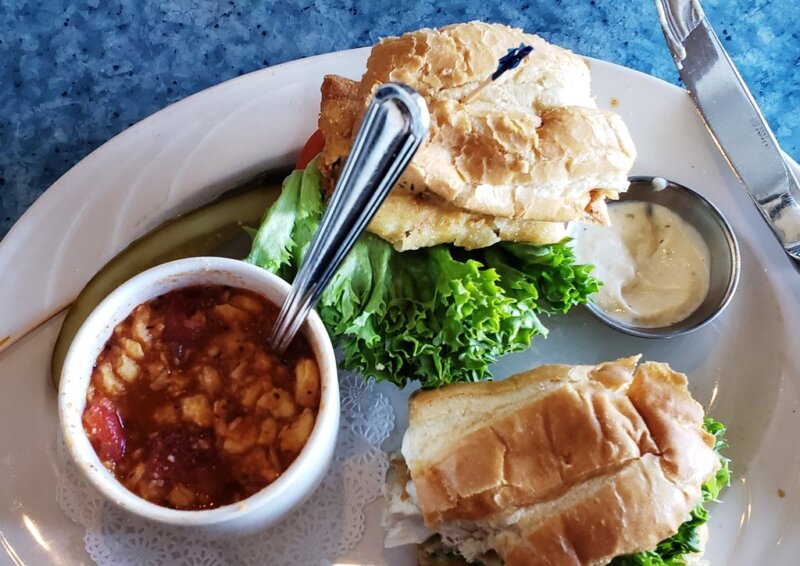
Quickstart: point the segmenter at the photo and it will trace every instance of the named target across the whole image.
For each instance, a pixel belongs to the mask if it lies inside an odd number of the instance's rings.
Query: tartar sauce
[[[612,226],[581,225],[576,237],[575,252],[581,262],[596,265],[593,275],[605,283],[590,300],[613,318],[625,323],[648,328],[667,326],[690,316],[700,305],[708,292],[710,275],[710,260],[708,247],[697,230],[668,208],[652,203],[630,201],[611,205],[609,210]]]

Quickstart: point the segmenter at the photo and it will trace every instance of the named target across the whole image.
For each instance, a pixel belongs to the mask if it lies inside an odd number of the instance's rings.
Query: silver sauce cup
[[[668,338],[689,333],[699,329],[711,322],[724,310],[731,300],[738,285],[740,270],[740,258],[738,245],[733,231],[721,212],[707,199],[687,187],[661,178],[640,176],[630,178],[631,184],[628,191],[621,194],[618,202],[634,201],[658,204],[671,210],[696,229],[708,246],[710,254],[710,281],[708,293],[698,308],[688,318],[660,327],[641,327],[614,319],[590,299],[586,306],[595,317],[613,329],[641,338]],[[616,206],[612,201],[608,206]]]

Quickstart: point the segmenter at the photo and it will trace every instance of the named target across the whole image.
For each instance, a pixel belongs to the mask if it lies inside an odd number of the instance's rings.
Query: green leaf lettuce
[[[577,265],[568,241],[544,246],[504,243],[470,252],[444,245],[399,254],[387,242],[369,233],[362,234],[324,292],[316,309],[343,353],[342,367],[402,386],[409,381],[419,381],[423,387],[435,387],[455,381],[475,381],[491,377],[487,367],[505,353],[527,350],[533,337],[548,334],[541,318],[568,311],[573,305],[585,303],[588,296],[598,289],[598,282],[590,274],[591,266]],[[285,180],[281,196],[267,212],[256,234],[247,260],[292,281],[324,212],[320,174],[313,162],[303,171],[295,171]]]

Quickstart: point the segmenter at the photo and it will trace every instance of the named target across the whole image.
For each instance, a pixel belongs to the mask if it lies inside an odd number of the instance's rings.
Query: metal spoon
[[[354,244],[357,238],[377,211],[428,133],[429,115],[425,101],[416,91],[404,84],[387,83],[377,89],[368,107],[348,157],[317,231],[278,316],[270,341],[273,351],[279,354],[284,352],[317,302],[322,292]]]

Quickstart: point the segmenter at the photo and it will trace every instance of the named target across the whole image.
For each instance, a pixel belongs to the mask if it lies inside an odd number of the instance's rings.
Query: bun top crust
[[[507,564],[605,564],[615,556],[647,550],[674,533],[701,499],[701,486],[721,465],[713,448],[714,438],[703,430],[703,409],[688,393],[686,377],[663,364],[646,363],[636,367],[638,356],[592,366],[545,366],[496,382],[455,385],[415,394],[409,404],[409,426],[402,447],[426,526],[435,529],[452,524],[485,530],[488,547],[498,552]]]
[[[473,22],[449,26],[438,30],[426,29],[381,41],[372,51],[356,94],[359,109],[351,128],[330,128],[336,109],[323,106],[319,122],[327,143],[321,157],[323,172],[346,154],[369,99],[380,84],[391,81],[403,82],[415,88],[426,99],[431,115],[430,135],[399,182],[416,190],[430,190],[456,206],[473,212],[508,218],[556,222],[572,220],[609,223],[604,198],[614,198],[628,187],[627,177],[636,152],[625,125],[616,114],[597,109],[590,93],[589,69],[582,59],[533,35],[503,25]],[[499,58],[523,42],[535,48],[517,69],[508,72],[465,105],[460,100],[494,72]]]
[[[590,91],[589,69],[583,60],[567,50],[551,44],[539,37],[504,25],[474,21],[467,23],[450,25],[439,29],[426,28],[397,37],[383,38],[372,50],[367,63],[367,69],[360,83],[360,95],[366,100],[378,86],[388,81],[403,82],[412,86],[429,101],[459,100],[471,91],[496,70],[499,58],[522,43],[532,46],[534,50],[519,67],[506,73],[503,78],[486,89],[468,104],[471,109],[493,112],[500,111],[528,115],[530,109],[541,110],[565,106],[595,107]]]
[[[403,180],[392,190],[366,229],[390,242],[399,252],[448,243],[468,249],[487,247],[500,241],[519,241],[541,245],[559,242],[568,234],[563,223],[506,218],[473,212],[457,207],[438,195],[426,190],[413,190],[409,183]],[[358,95],[359,83],[342,77],[330,75],[325,77],[321,89],[322,97],[320,119],[320,128],[326,140],[325,155],[336,156],[334,161],[324,161],[323,155],[318,162],[328,190],[333,188],[333,166],[338,158],[349,153],[353,124],[360,107]]]

